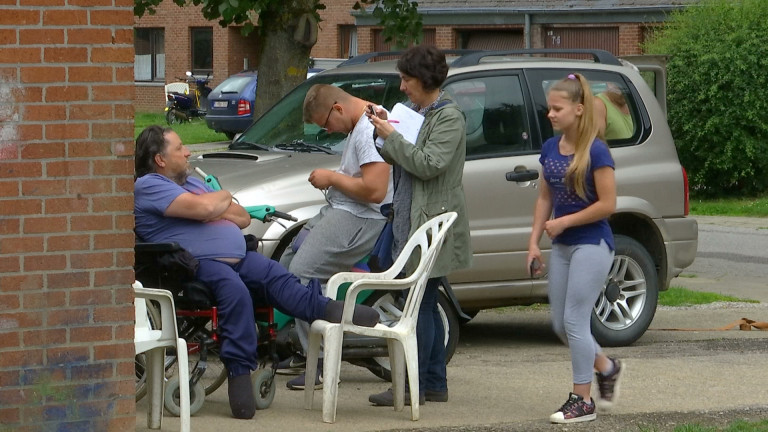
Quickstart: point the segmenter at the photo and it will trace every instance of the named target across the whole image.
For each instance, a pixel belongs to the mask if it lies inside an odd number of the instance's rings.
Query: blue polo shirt
[[[539,160],[542,165],[544,178],[549,188],[553,203],[553,212],[555,218],[578,212],[597,201],[597,196],[594,179],[594,171],[599,168],[608,166],[614,169],[614,163],[607,144],[596,138],[590,149],[590,165],[587,172],[586,191],[587,200],[582,199],[572,190],[567,187],[565,181],[565,173],[573,158],[573,155],[565,156],[560,153],[559,146],[560,136],[556,136],[547,140],[543,145]],[[565,230],[553,239],[553,243],[558,243],[567,245],[586,244],[599,244],[600,240],[604,240],[611,250],[614,250],[613,234],[606,218],[589,224],[572,227]]]

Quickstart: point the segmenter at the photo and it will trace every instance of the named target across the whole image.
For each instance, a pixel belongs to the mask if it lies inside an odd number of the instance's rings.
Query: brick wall
[[[135,430],[132,266],[133,262],[132,174],[133,170],[133,3],[127,0],[83,0],[9,1],[0,6],[0,219],[0,431],[120,431]]]

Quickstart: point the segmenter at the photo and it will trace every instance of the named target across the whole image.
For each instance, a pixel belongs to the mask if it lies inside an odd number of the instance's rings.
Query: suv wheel
[[[639,339],[648,328],[655,314],[659,291],[658,277],[651,256],[641,244],[632,238],[622,235],[615,235],[615,257],[605,285],[595,305],[591,326],[593,335],[601,346],[627,346]]]
[[[450,300],[441,290],[438,300],[438,309],[443,321],[444,333],[444,340],[446,352],[446,364],[448,364],[456,349],[459,337],[459,320]],[[394,295],[396,293],[385,291],[376,291],[371,296],[366,299],[364,303],[372,307],[385,316],[394,318],[400,316],[402,309],[402,302],[401,297]],[[388,357],[373,357],[359,362],[360,365],[367,368],[376,376],[386,381],[391,381],[391,371]]]

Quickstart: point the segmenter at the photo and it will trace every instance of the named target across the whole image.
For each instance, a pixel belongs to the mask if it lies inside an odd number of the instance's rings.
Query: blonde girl
[[[590,395],[593,375],[595,369],[600,393],[598,404],[601,409],[610,409],[618,398],[619,382],[624,367],[621,361],[606,356],[591,334],[590,321],[593,307],[600,293],[613,261],[614,239],[607,218],[615,211],[616,195],[613,160],[606,144],[597,138],[599,129],[594,110],[594,99],[588,82],[581,74],[573,73],[550,87],[547,95],[548,117],[554,127],[561,135],[550,138],[543,144],[540,159],[543,181],[539,185],[539,196],[536,203],[527,259],[528,266],[536,273],[542,273],[542,258],[539,242],[544,232],[553,240],[549,266],[549,297],[554,331],[570,349],[573,378],[573,387],[565,403],[549,418],[552,423],[568,423],[590,421],[596,419],[595,404]]]

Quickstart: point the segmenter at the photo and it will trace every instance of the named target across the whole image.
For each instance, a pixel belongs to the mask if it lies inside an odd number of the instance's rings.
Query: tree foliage
[[[768,2],[764,0],[742,0],[737,2],[722,0],[702,0],[701,3],[674,14],[646,45],[648,53],[670,55],[668,66],[668,118],[682,164],[687,168],[692,192],[704,196],[753,196],[768,192],[768,98],[765,93],[768,86],[768,58],[765,54],[768,43]]]

